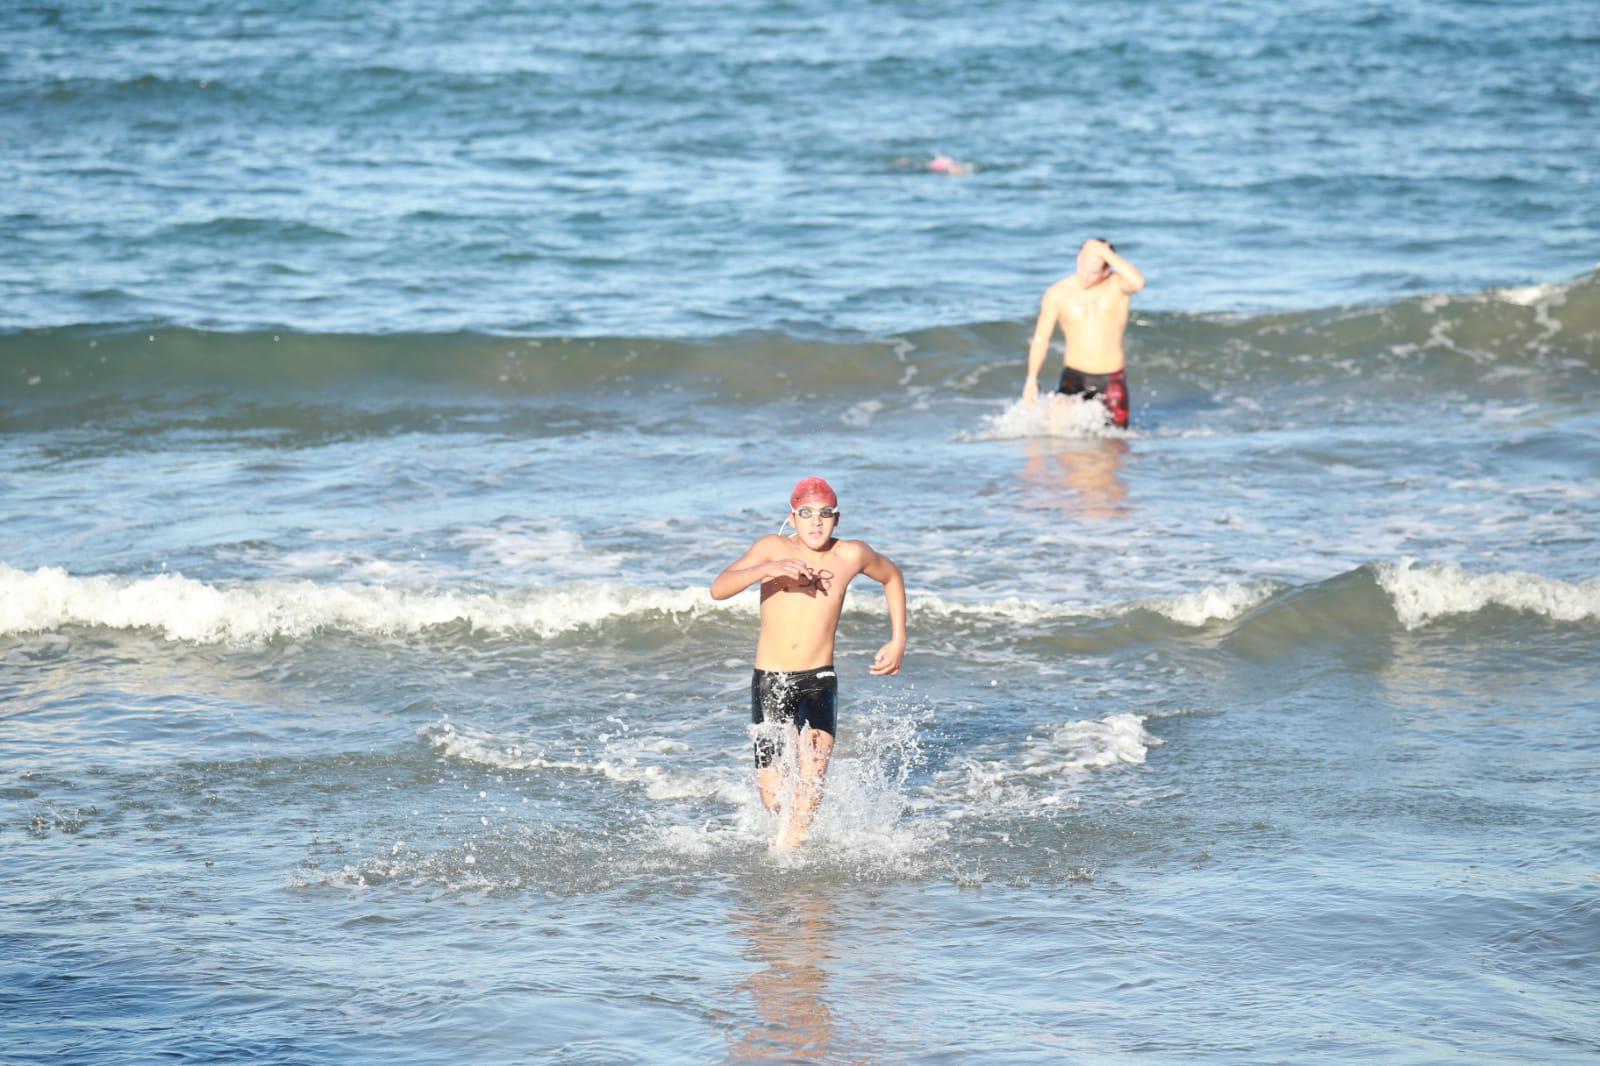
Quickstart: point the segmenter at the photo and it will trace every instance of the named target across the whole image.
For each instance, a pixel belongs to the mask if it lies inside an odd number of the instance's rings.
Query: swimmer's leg
[[[1074,404],[1068,397],[1060,393],[1051,393],[1048,398],[1047,415],[1051,432],[1060,433],[1070,422]]]
[[[823,783],[834,743],[834,734],[808,726],[798,737],[796,745],[798,779],[787,825],[779,842],[781,846],[795,847],[805,842],[817,807],[820,801]]]
[[[757,771],[756,779],[761,801],[767,811],[777,813],[780,807],[782,787],[782,775],[778,766],[768,766]]]
[[[778,720],[765,722],[755,727],[754,749],[756,766],[756,779],[761,802],[768,812],[778,813],[781,807],[792,758],[788,753],[796,741],[796,730],[791,722]]]

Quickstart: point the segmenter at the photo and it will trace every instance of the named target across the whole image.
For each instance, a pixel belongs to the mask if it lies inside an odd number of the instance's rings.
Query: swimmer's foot
[[[796,825],[791,822],[783,826],[774,842],[774,849],[781,851],[790,851],[798,848],[805,843],[809,835],[809,826],[802,826]]]

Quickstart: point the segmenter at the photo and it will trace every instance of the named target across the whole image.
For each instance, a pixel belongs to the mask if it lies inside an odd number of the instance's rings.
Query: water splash
[[[957,434],[956,440],[967,442],[1040,438],[1086,439],[1128,439],[1137,436],[1130,431],[1118,428],[1109,422],[1106,407],[1098,400],[1075,396],[1048,395],[1033,404],[1017,399],[998,413],[982,416],[983,428],[975,432]]]

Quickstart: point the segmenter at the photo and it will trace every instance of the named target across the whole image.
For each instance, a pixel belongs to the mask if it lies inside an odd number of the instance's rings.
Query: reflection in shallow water
[[[835,1037],[835,1020],[828,1004],[828,964],[831,960],[834,932],[830,902],[815,893],[794,891],[762,899],[749,911],[731,916],[748,943],[743,956],[765,966],[742,982],[738,990],[749,993],[755,1016],[729,1049],[732,1062],[814,1061],[831,1059]]]
[[[1072,439],[1046,439],[1030,438],[1025,441],[1027,461],[1021,474],[1024,481],[1045,491],[1051,506],[1090,519],[1101,520],[1124,516],[1129,513],[1127,482],[1121,477],[1121,467],[1130,449],[1129,441],[1119,438]]]

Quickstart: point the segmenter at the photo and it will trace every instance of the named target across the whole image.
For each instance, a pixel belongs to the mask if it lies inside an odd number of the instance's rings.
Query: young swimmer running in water
[[[780,847],[796,847],[807,838],[836,735],[835,710],[837,682],[833,664],[836,633],[847,586],[860,573],[883,584],[892,625],[891,639],[878,650],[869,673],[885,676],[900,672],[906,644],[906,599],[901,572],[893,562],[863,542],[834,538],[840,514],[836,495],[824,479],[809,476],[798,483],[791,495],[790,517],[797,532],[791,536],[766,535],[715,578],[710,587],[712,598],[723,601],[759,582],[761,589],[761,621],[752,682],[752,722],[760,728],[755,741],[757,780],[762,802],[769,811],[779,811],[784,781],[777,757],[787,743],[795,742],[798,776],[786,826],[777,842]]]
[[[1028,369],[1022,400],[1030,405],[1038,401],[1038,375],[1047,358],[1049,342],[1058,324],[1065,339],[1064,367],[1056,392],[1064,396],[1081,395],[1088,399],[1101,398],[1114,425],[1125,429],[1130,421],[1123,341],[1132,296],[1145,286],[1143,274],[1102,239],[1090,239],[1079,248],[1075,274],[1052,285],[1044,295],[1028,355]]]

